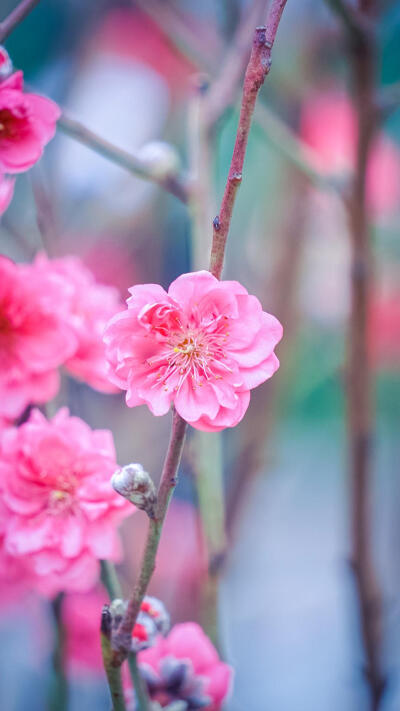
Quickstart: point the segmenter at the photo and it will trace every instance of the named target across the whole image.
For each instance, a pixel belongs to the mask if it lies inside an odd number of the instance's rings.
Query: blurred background
[[[274,49],[272,70],[260,94],[229,238],[224,276],[241,281],[284,324],[285,336],[277,351],[282,365],[276,376],[253,393],[249,410],[241,425],[220,435],[190,435],[150,591],[164,600],[174,621],[200,620],[235,670],[235,685],[228,711],[355,711],[368,707],[362,644],[349,554],[349,491],[344,373],[349,303],[349,231],[339,187],[346,184],[354,161],[356,130],[346,42],[341,24],[321,0],[288,0]],[[218,213],[237,126],[242,66],[232,96],[218,116],[222,89],[217,83],[226,63],[249,47],[263,4],[234,0],[172,0],[119,2],[115,0],[43,0],[5,42],[15,67],[22,69],[29,87],[58,101],[65,113],[113,144],[140,157],[163,177],[179,171],[193,188],[189,206],[153,183],[133,175],[67,135],[62,125],[37,166],[17,179],[15,198],[0,224],[1,252],[18,261],[28,261],[43,248],[52,256],[79,255],[101,282],[118,286],[124,300],[132,283],[159,282],[165,287],[182,272],[207,267],[213,217]],[[373,147],[367,173],[367,197],[374,257],[374,278],[370,324],[370,354],[375,370],[375,425],[372,450],[374,554],[384,601],[384,661],[389,681],[381,711],[400,709],[400,435],[400,111],[393,110],[385,119]],[[0,708],[6,711],[40,711],[46,707],[53,641],[48,603],[24,590],[17,596],[5,586],[0,591],[0,654]],[[127,409],[122,395],[103,395],[65,375],[57,405],[65,404],[93,427],[113,430],[120,464],[138,461],[158,479],[170,429],[170,417],[154,418],[146,408]],[[90,596],[71,595],[64,608],[71,711],[110,708],[97,647],[98,610],[105,596],[99,589]],[[378,31],[377,83],[383,87],[400,80],[400,2],[382,2]],[[227,534],[224,538],[211,501],[209,537],[205,536],[198,514],[197,467],[210,471],[218,460],[223,471]],[[119,569],[126,592],[134,578],[146,528],[145,516],[139,512],[122,527],[127,559]],[[216,109],[212,129],[206,130],[206,106]],[[2,0],[0,13],[5,17],[16,3]]]

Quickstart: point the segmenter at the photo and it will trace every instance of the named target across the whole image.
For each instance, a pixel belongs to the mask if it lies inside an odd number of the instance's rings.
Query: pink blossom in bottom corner
[[[159,703],[162,708],[175,701],[185,701],[187,710],[202,708],[208,711],[219,711],[227,697],[232,683],[233,671],[229,665],[221,661],[213,645],[198,624],[190,622],[175,625],[167,637],[158,637],[156,645],[138,654],[140,672],[146,683],[151,700]]]
[[[0,173],[0,216],[5,212],[9,205],[13,197],[15,180],[14,178],[5,177],[4,175]]]
[[[99,572],[98,558],[118,560],[121,552],[117,524],[134,510],[131,504],[115,493],[110,484],[110,478],[117,466],[111,432],[104,430],[91,430],[88,425],[77,417],[70,417],[67,409],[62,409],[49,421],[37,410],[33,411],[28,421],[18,428],[8,428],[2,432],[0,452],[0,474],[2,497],[7,517],[4,526],[4,549],[10,556],[20,559],[32,578],[32,586],[44,594],[51,596],[62,590],[86,590],[91,588],[97,580]]]
[[[77,346],[72,356],[68,358],[64,364],[65,368],[73,375],[82,380],[94,388],[103,392],[114,392],[118,389],[111,383],[107,375],[107,365],[105,355],[105,345],[102,340],[103,331],[108,320],[121,309],[121,302],[118,289],[98,283],[91,272],[78,257],[70,256],[54,259],[49,259],[43,254],[39,254],[35,261],[34,266],[38,274],[46,276],[52,275],[60,279],[68,296],[66,303],[65,321],[71,328],[76,336]]]
[[[104,333],[110,367],[109,379],[121,388],[127,390],[126,401],[130,407],[146,403],[154,415],[164,415],[173,403],[179,415],[195,428],[207,431],[215,431],[234,426],[243,418],[249,404],[250,390],[271,377],[280,364],[273,350],[282,336],[282,326],[275,317],[263,311],[260,302],[236,281],[219,281],[207,270],[181,275],[170,286],[167,294],[160,285],[151,284],[134,286],[129,291],[128,308],[112,318]]]

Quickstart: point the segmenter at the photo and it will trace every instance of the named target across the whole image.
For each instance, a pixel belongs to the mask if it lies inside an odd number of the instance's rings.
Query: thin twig
[[[146,164],[133,154],[122,149],[116,146],[92,131],[79,122],[63,113],[57,124],[58,128],[71,137],[90,148],[104,157],[137,176],[156,183],[184,203],[188,200],[187,190],[181,178],[177,176],[170,176],[164,179],[160,179]]]
[[[67,711],[68,705],[68,680],[65,671],[65,630],[62,618],[62,608],[64,596],[61,592],[51,603],[54,620],[54,643],[52,659],[53,665],[53,676],[50,691],[48,707],[48,711]]]
[[[347,401],[350,448],[351,520],[352,563],[358,599],[362,635],[366,660],[365,673],[370,692],[370,711],[377,711],[380,707],[386,684],[381,662],[383,625],[381,592],[375,568],[372,545],[371,514],[371,480],[372,396],[372,373],[369,360],[368,334],[369,301],[372,277],[372,261],[366,197],[366,173],[374,134],[377,128],[375,98],[375,71],[376,41],[373,33],[364,34],[360,42],[360,26],[352,26],[342,11],[350,12],[348,3],[342,0],[336,8],[350,37],[350,54],[358,128],[355,174],[352,183],[349,205],[351,248],[351,313],[350,317],[347,380]],[[365,23],[371,23],[375,6],[370,0],[359,0],[358,13]]]
[[[219,214],[214,220],[213,240],[210,267],[210,271],[219,278],[222,272],[225,247],[237,191],[242,179],[242,173],[248,138],[258,92],[270,70],[271,62],[271,52],[282,13],[287,0],[273,0],[269,10],[266,26],[258,27],[254,35],[252,50],[245,75],[239,124],[230,168]]]
[[[249,47],[254,28],[264,16],[269,0],[255,0],[250,9],[244,11],[242,19],[226,55],[219,74],[212,83],[205,102],[204,128],[209,131],[213,129],[226,110],[235,103],[238,90],[249,59]]]
[[[138,707],[138,711],[151,711],[150,699],[149,698],[143,677],[141,675],[137,660],[137,654],[133,653],[128,653],[128,663],[131,677],[134,687]]]
[[[130,649],[132,631],[151,577],[154,571],[157,552],[162,529],[170,500],[177,483],[177,473],[183,448],[187,426],[186,422],[174,411],[170,441],[164,463],[156,501],[155,518],[150,521],[148,534],[138,579],[128,604],[127,610],[112,640],[114,651],[114,664],[120,664],[126,657]]]
[[[111,601],[118,598],[122,600],[122,590],[114,564],[112,562],[105,560],[101,560],[101,580],[108,593],[110,600]]]
[[[40,0],[22,0],[17,6],[0,24],[0,43],[3,43],[5,40],[13,31],[17,27],[34,8],[38,4]]]

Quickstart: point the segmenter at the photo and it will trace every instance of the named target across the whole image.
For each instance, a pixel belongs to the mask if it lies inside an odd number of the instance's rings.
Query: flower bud
[[[0,81],[4,80],[11,75],[13,70],[13,66],[11,60],[7,51],[1,44],[0,47]]]
[[[145,596],[145,597],[141,605],[141,612],[145,613],[152,618],[156,626],[158,633],[164,636],[168,633],[170,626],[170,617],[163,603],[157,598],[150,596]]]
[[[138,151],[137,155],[141,162],[150,170],[154,177],[162,180],[176,174],[180,171],[181,165],[180,158],[175,148],[169,143],[161,141],[152,141],[142,146]]]
[[[150,476],[139,463],[133,463],[123,467],[115,472],[111,479],[111,484],[115,491],[126,498],[134,504],[140,509],[145,511],[151,519],[154,517],[154,511],[156,500],[156,490],[153,482]]]

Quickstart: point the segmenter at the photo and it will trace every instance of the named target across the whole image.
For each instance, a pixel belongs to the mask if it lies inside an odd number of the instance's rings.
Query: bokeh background
[[[244,421],[233,430],[201,441],[201,451],[222,458],[228,534],[218,594],[218,644],[224,656],[235,668],[235,684],[228,711],[358,711],[369,706],[363,672],[364,661],[349,554],[349,490],[344,385],[349,293],[349,237],[346,215],[335,186],[348,177],[356,144],[347,52],[340,24],[322,0],[288,0],[274,49],[273,69],[258,98],[266,112],[255,117],[227,249],[225,276],[239,280],[284,323],[285,337],[278,350],[282,367],[273,380],[256,390]],[[145,157],[159,154],[152,141],[167,141],[177,153],[166,157],[207,194],[206,211],[193,229],[194,209],[96,154],[59,130],[37,167],[18,177],[14,201],[0,223],[1,252],[18,261],[28,261],[43,248],[52,256],[78,254],[102,282],[118,286],[124,299],[131,284],[149,281],[167,286],[179,273],[206,266],[213,218],[222,195],[238,120],[236,99],[217,124],[206,156],[201,139],[201,104],[234,43],[239,20],[249,16],[251,3],[238,0],[178,0],[127,2],[112,0],[43,0],[5,42],[15,66],[23,69],[28,85],[56,100],[72,116],[116,145]],[[375,264],[369,343],[375,370],[375,428],[372,459],[373,525],[376,564],[384,597],[384,662],[390,679],[381,711],[400,709],[400,378],[400,111],[390,113],[375,146],[368,177],[368,199]],[[199,620],[213,635],[215,592],[205,580],[204,544],[197,512],[195,438],[191,435],[185,452],[178,489],[169,513],[158,566],[150,591],[165,600],[174,621]],[[42,711],[46,706],[52,664],[53,628],[48,603],[28,592],[17,599],[0,590],[0,708],[6,711]],[[103,395],[65,376],[56,406],[64,404],[94,427],[113,430],[120,464],[139,461],[157,480],[171,427],[169,417],[155,418],[144,408],[126,409],[123,395]],[[75,596],[64,606],[71,711],[110,709],[96,646],[101,591],[91,598]],[[383,2],[378,27],[380,54],[376,68],[378,84],[384,86],[400,80],[400,2]],[[127,558],[119,570],[126,591],[135,574],[145,531],[145,516],[139,512],[122,528]],[[311,179],[292,161],[290,139],[278,132],[269,111],[312,149],[319,175],[335,176],[333,182]],[[15,2],[1,0],[1,14],[5,16]]]

